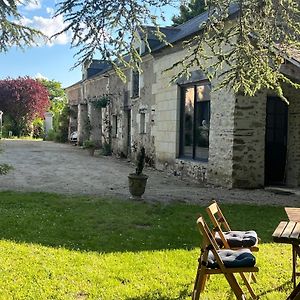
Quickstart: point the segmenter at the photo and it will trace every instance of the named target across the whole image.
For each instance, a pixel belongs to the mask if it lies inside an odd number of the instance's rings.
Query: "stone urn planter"
[[[129,187],[129,189],[130,193],[134,199],[141,199],[142,195],[144,194],[148,177],[148,176],[142,173],[144,167],[145,153],[145,148],[141,147],[140,151],[137,157],[137,165],[136,172],[128,175]]]
[[[137,175],[136,173],[132,173],[128,175],[129,185],[129,190],[131,195],[135,198],[139,199],[144,194],[148,177],[147,175],[143,174]]]

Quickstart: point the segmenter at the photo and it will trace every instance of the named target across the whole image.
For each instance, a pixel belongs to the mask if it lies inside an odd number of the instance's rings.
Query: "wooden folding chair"
[[[216,201],[212,201],[214,202],[206,208],[207,213],[210,219],[213,224],[217,239],[219,238],[224,248],[231,249],[248,248],[252,251],[256,252],[259,251],[258,244],[259,239],[255,231],[232,231]],[[248,233],[248,237],[245,244],[234,245],[234,241],[230,241],[230,236],[238,235],[244,233]]]
[[[203,237],[203,239],[197,272],[192,297],[193,300],[199,300],[201,292],[203,292],[207,278],[210,274],[223,274],[228,282],[235,295],[238,300],[245,300],[246,297],[234,275],[236,273],[240,274],[253,300],[257,298],[249,282],[243,273],[248,272],[258,272],[258,268],[254,266],[255,264],[255,258],[249,249],[232,250],[228,249],[220,249],[213,235],[202,217],[200,216],[197,221],[198,228]]]

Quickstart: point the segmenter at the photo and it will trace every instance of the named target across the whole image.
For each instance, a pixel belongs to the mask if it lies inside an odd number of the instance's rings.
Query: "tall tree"
[[[18,10],[18,6],[27,2],[26,0],[23,1],[19,0],[0,0],[0,52],[6,52],[10,47],[15,46],[23,49],[26,46],[30,46],[36,44],[37,39],[45,36],[39,31],[34,29],[27,26],[22,25],[21,16]]]
[[[172,18],[173,26],[176,26],[181,24],[204,12],[206,7],[205,0],[191,0],[189,3],[185,4],[185,3],[180,5],[180,10],[179,15],[174,15]]]
[[[188,76],[191,68],[195,66],[205,71],[209,70],[209,77],[219,76],[223,86],[234,89],[234,91],[253,96],[259,89],[266,88],[275,90],[282,96],[282,83],[287,82],[297,87],[290,79],[280,72],[280,66],[286,57],[291,55],[291,49],[300,51],[300,0],[272,0],[268,1],[254,0],[206,0],[208,19],[205,23],[201,24],[200,33],[185,43],[188,50],[188,55],[173,66],[179,67],[177,76]],[[66,26],[62,32],[72,30],[74,34],[72,43],[73,47],[79,47],[77,65],[92,58],[95,53],[99,54],[103,59],[110,60],[119,74],[125,76],[120,65],[116,64],[116,58],[122,66],[136,68],[141,59],[136,47],[137,31],[142,32],[147,37],[143,24],[152,24],[157,28],[156,33],[162,41],[165,36],[158,31],[158,17],[153,15],[154,8],[163,8],[167,5],[178,4],[178,1],[166,0],[147,0],[143,1],[133,0],[86,0],[80,2],[76,0],[66,0],[59,3],[56,15],[63,14]],[[231,13],[234,9],[235,13]]]
[[[247,95],[254,96],[256,92],[264,88],[274,90],[283,97],[282,83],[288,83],[296,88],[300,88],[300,86],[282,73],[280,68],[286,59],[300,52],[300,0],[272,0],[268,1],[252,0],[221,0],[217,1],[207,0],[208,10],[208,20],[202,26],[201,33],[189,40],[185,45],[190,50],[183,60],[177,62],[174,66],[181,67],[178,76],[187,76],[191,67],[197,66],[205,71],[209,70],[209,77],[219,77],[221,82],[219,86],[231,88],[236,92],[241,92]]]
[[[69,113],[67,103],[67,98],[64,90],[61,85],[61,83],[54,80],[39,79],[43,86],[48,90],[50,102],[50,106],[49,111],[53,112],[53,132],[55,140],[61,142],[66,142],[68,137]]]
[[[55,17],[63,14],[66,26],[58,35],[69,30],[73,31],[72,46],[79,49],[76,55],[77,61],[74,67],[78,66],[92,59],[95,53],[99,54],[102,59],[110,61],[121,78],[125,79],[122,67],[139,68],[141,57],[137,48],[137,42],[141,39],[138,33],[142,33],[146,43],[148,33],[145,29],[145,24],[151,25],[156,28],[154,33],[162,42],[164,39],[164,34],[159,31],[159,23],[160,17],[163,17],[163,10],[166,5],[173,5],[179,1],[173,0],[145,0],[141,1],[137,0],[87,0],[83,1],[73,0],[66,0],[59,2]],[[154,15],[153,11],[157,12]]]
[[[43,117],[43,115],[49,106],[49,99],[47,89],[37,80],[26,77],[20,78],[16,79],[10,79],[0,80],[0,108],[3,112],[5,117],[7,114],[13,122],[13,133],[20,136],[22,132],[26,131],[31,122],[37,117]]]

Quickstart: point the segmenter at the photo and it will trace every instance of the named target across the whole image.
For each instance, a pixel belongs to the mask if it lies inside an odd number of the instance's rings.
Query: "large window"
[[[193,159],[197,159],[206,161],[208,160],[209,140],[210,112],[210,82],[205,82],[197,85],[182,87],[181,117],[180,140],[180,157],[184,157]]]

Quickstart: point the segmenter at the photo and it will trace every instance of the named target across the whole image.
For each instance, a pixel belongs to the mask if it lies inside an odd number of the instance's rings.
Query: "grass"
[[[163,300],[190,299],[199,253],[200,236],[194,223],[199,213],[204,214],[204,208],[198,205],[189,205],[181,203],[170,204],[137,202],[91,197],[73,197],[41,193],[26,193],[0,192],[0,252],[0,299],[90,299]],[[291,279],[291,246],[272,243],[271,235],[278,222],[286,218],[283,207],[239,205],[220,205],[233,228],[240,229],[255,229],[262,239],[260,250],[257,254],[257,261],[260,271],[257,276],[258,283],[253,286],[260,299],[284,300],[292,289]],[[234,299],[223,276],[212,276],[207,286],[203,299]]]

